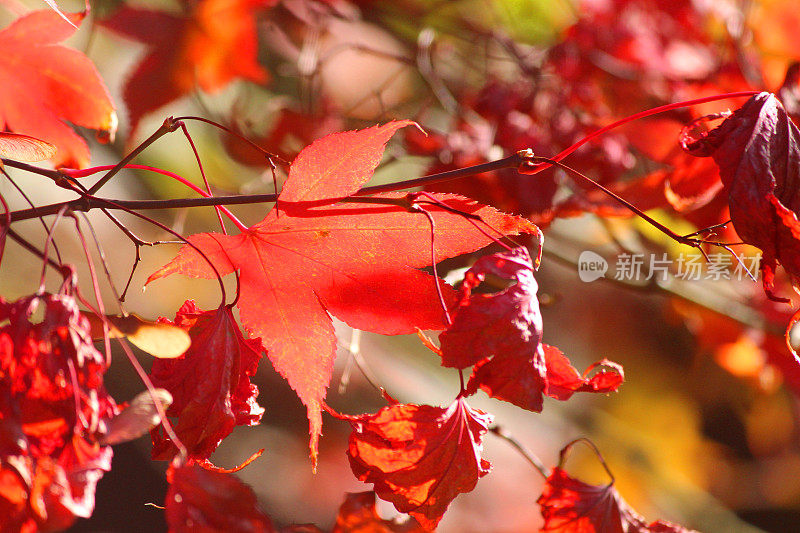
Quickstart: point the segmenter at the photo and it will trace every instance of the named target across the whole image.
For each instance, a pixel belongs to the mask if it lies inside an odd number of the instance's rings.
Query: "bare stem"
[[[489,428],[490,432],[508,442],[546,479],[549,477],[549,472],[547,468],[540,459],[536,456],[515,438],[500,426],[495,425]]]
[[[175,131],[179,128],[181,123],[169,116],[160,127],[149,137],[127,155],[113,168],[109,171],[88,190],[89,194],[93,195],[121,170],[131,161],[154,142],[164,135]]]

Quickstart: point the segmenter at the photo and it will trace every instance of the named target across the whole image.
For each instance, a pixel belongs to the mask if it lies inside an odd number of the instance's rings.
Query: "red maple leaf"
[[[349,493],[340,508],[332,533],[422,533],[426,530],[413,518],[401,523],[395,521],[381,519],[376,510],[376,494],[372,491],[357,493]]]
[[[178,14],[134,8],[124,6],[111,17],[103,21],[102,25],[114,31],[148,45],[148,53],[140,62],[126,83],[124,89],[124,98],[128,108],[132,132],[143,116],[191,92],[197,87],[208,92],[216,92],[238,77],[262,84],[269,79],[268,72],[257,63],[256,10],[274,5],[275,0],[204,0],[193,2],[186,0],[183,4],[184,13]]]
[[[117,118],[110,97],[92,62],[81,52],[56,44],[73,34],[76,28],[50,9],[30,13],[18,19],[0,32],[0,106],[0,128],[35,137],[56,146],[59,150],[52,160],[56,166],[85,167],[89,161],[89,151],[85,142],[66,122],[101,131],[110,136],[115,133]],[[83,20],[84,13],[67,15],[76,26]]]
[[[270,533],[274,531],[269,517],[257,508],[257,499],[251,488],[240,481],[233,474],[209,471],[196,464],[191,463],[181,466],[170,466],[166,477],[170,484],[165,503],[165,512],[168,525],[171,533],[218,532],[247,533]]]
[[[478,479],[489,472],[491,464],[480,457],[482,437],[492,420],[492,416],[469,407],[463,398],[459,398],[446,409],[424,405],[397,404],[385,407],[377,413],[351,417],[352,431],[347,454],[353,471],[360,481],[374,484],[374,489],[378,496],[392,503],[399,511],[409,513],[427,529],[434,529],[452,500],[459,494],[473,490]]]
[[[475,365],[466,390],[467,394],[474,394],[480,387],[491,396],[533,411],[542,411],[543,394],[565,401],[575,392],[615,392],[623,380],[622,366],[605,360],[592,366],[602,365],[611,368],[614,372],[601,372],[590,378],[579,375],[566,358],[558,349],[542,343],[542,319],[536,294],[538,286],[534,277],[534,267],[527,249],[520,247],[510,251],[482,257],[466,272],[462,286],[462,295],[451,326],[440,335],[442,366],[460,368]],[[515,283],[497,293],[473,294],[473,290],[485,280],[487,275]]]
[[[191,347],[178,359],[155,359],[150,373],[153,384],[170,392],[174,401],[167,410],[167,415],[178,418],[172,427],[187,450],[190,459],[206,460],[223,439],[238,425],[257,425],[264,411],[255,401],[259,390],[249,380],[255,374],[261,354],[260,342],[256,339],[244,339],[228,306],[211,311],[201,311],[192,300],[187,300],[178,311],[174,323],[189,331],[192,341]],[[162,425],[152,430],[153,446],[152,455],[154,459],[170,460],[178,450],[165,432]]]
[[[603,464],[612,480],[608,485],[591,485],[569,476],[561,466],[575,441],[561,450],[561,458],[559,466],[554,467],[552,472],[545,482],[542,494],[537,501],[541,508],[541,512],[545,522],[541,531],[556,533],[692,533],[681,526],[660,520],[649,524],[624,501],[614,486],[613,477],[604,462]]]
[[[800,222],[796,216],[800,211],[800,197],[795,193],[800,177],[797,164],[800,159],[800,132],[775,96],[769,93],[763,92],[752,97],[718,127],[688,146],[694,155],[711,155],[719,168],[722,181],[728,196],[732,224],[743,241],[761,249],[762,253],[761,265],[764,287],[768,295],[772,293],[774,272],[778,262],[796,281],[800,276]]]
[[[223,276],[238,269],[242,291],[238,304],[243,324],[253,337],[260,337],[273,366],[287,379],[307,408],[310,423],[312,459],[316,457],[317,441],[321,428],[321,403],[331,377],[336,342],[329,312],[353,327],[384,334],[412,333],[417,328],[431,329],[444,328],[443,314],[437,295],[435,278],[417,269],[430,264],[431,227],[426,217],[394,205],[367,205],[360,203],[322,205],[354,193],[371,175],[383,154],[384,144],[396,130],[411,123],[405,120],[354,132],[345,132],[320,139],[301,152],[292,164],[277,206],[261,221],[236,236],[207,233],[194,235],[188,240],[203,251]],[[438,259],[476,250],[491,241],[461,215],[432,205],[428,209],[437,226],[434,241]],[[539,231],[531,222],[501,213],[459,196],[439,195],[435,198],[455,209],[478,216],[504,234]],[[209,278],[216,276],[206,261],[190,246],[184,246],[174,260],[149,277],[148,282],[173,273]],[[380,199],[402,200],[404,194],[381,194]],[[446,300],[455,300],[452,290],[444,286]]]

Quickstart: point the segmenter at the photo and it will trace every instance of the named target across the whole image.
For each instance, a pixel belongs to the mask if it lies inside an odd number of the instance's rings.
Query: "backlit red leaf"
[[[491,464],[480,457],[482,437],[492,420],[492,416],[469,407],[460,397],[446,409],[437,407],[399,404],[386,407],[373,415],[364,415],[352,418],[353,431],[350,437],[348,455],[353,472],[361,481],[374,484],[374,489],[378,496],[394,504],[399,511],[409,513],[425,527],[431,529],[435,528],[450,503],[458,494],[473,490],[479,478],[488,474]]]
[[[330,313],[353,327],[383,334],[413,333],[415,328],[440,329],[445,325],[434,278],[418,269],[431,264],[431,227],[426,216],[396,206],[342,203],[309,209],[271,210],[263,220],[236,236],[207,233],[192,236],[189,240],[203,251],[223,276],[238,269],[242,293],[238,303],[242,323],[254,338],[259,336],[273,365],[287,380],[307,407],[310,423],[312,459],[316,457],[317,439],[321,429],[320,405],[331,377],[336,344]],[[318,183],[316,175],[292,170],[285,186],[291,198],[302,198],[309,191],[323,192],[337,198],[352,192],[370,177],[365,168],[374,168],[384,147],[375,142],[376,133],[382,136],[406,123],[394,124],[319,140],[309,149],[314,158],[301,153],[299,161],[310,161],[322,154],[351,153],[351,164],[362,171],[350,174],[348,180],[338,180],[341,191]],[[438,259],[476,250],[491,241],[462,216],[437,206],[428,206],[436,227],[434,242]],[[477,215],[502,234],[539,231],[533,224],[521,218],[508,216],[464,198],[450,195],[437,195],[438,200],[459,211]],[[149,277],[148,282],[173,273],[209,278],[216,275],[207,262],[190,246],[184,246],[174,260]],[[455,298],[452,290],[444,286],[445,299],[452,302]],[[401,199],[406,195],[391,192],[379,198]],[[321,163],[316,162],[307,167],[310,171]]]
[[[232,474],[208,471],[194,463],[183,466],[171,466],[167,476],[170,483],[165,502],[167,522],[171,533],[220,532],[243,533],[270,533],[274,531],[269,517],[257,508],[257,500],[251,488],[240,481]]]
[[[400,523],[396,521],[381,519],[375,508],[376,498],[375,492],[370,492],[353,493],[347,494],[346,498],[340,508],[332,533],[421,533],[425,531],[416,520],[412,518],[407,521]]]
[[[148,51],[126,83],[124,89],[124,98],[128,107],[131,127],[134,131],[143,116],[191,92],[197,87],[208,92],[218,91],[233,80],[239,78],[261,83],[269,79],[268,72],[257,63],[256,10],[275,4],[274,0],[202,0],[197,2],[183,2],[185,14],[176,14],[124,6],[102,24],[109,29],[148,45]]]
[[[384,146],[397,130],[415,123],[407,121],[391,121],[383,126],[376,126],[358,131],[346,131],[329,135],[309,145],[292,162],[287,180],[281,192],[280,202],[309,202],[339,199],[355,193],[371,176],[381,159]]]
[[[680,526],[659,520],[648,525],[622,498],[615,488],[613,483],[606,485],[591,485],[571,477],[561,467],[555,467],[545,483],[542,494],[538,500],[545,523],[541,531],[551,533],[689,533],[690,531]]]
[[[112,449],[98,443],[106,429],[104,421],[113,418],[118,410],[116,404],[103,388],[103,375],[106,369],[106,359],[93,347],[87,319],[79,312],[75,299],[67,292],[57,295],[47,294],[23,298],[15,302],[0,302],[0,382],[0,476],[5,482],[0,492],[0,527],[39,527],[45,530],[58,530],[68,527],[76,516],[89,517],[93,511],[95,484],[111,466]]]
[[[0,31],[0,80],[0,128],[31,136],[56,146],[59,150],[52,161],[58,166],[84,167],[89,163],[89,151],[85,142],[66,122],[102,131],[113,136],[117,120],[113,105],[107,91],[92,62],[82,52],[56,44],[73,34],[76,28],[50,9],[27,14]],[[69,14],[69,20],[79,25],[84,14]]]
[[[567,400],[576,392],[586,392],[603,393],[616,392],[624,380],[624,372],[622,366],[617,363],[604,359],[591,365],[581,376],[571,364],[567,357],[558,349],[552,346],[544,345],[545,356],[547,369],[547,395],[560,400]],[[594,368],[603,366],[614,371],[601,370],[592,376],[588,377]]]
[[[168,390],[174,400],[167,411],[167,416],[174,417],[173,428],[188,452],[191,459],[206,460],[223,439],[238,425],[254,425],[259,423],[264,410],[255,402],[259,390],[249,380],[254,375],[261,355],[259,341],[244,339],[229,307],[224,307],[211,311],[202,311],[190,299],[177,311],[175,324],[187,329],[192,340],[191,346],[180,359],[155,359],[151,371],[153,385]],[[162,425],[151,431],[153,442],[153,458],[166,460],[171,459],[177,451]]]
[[[541,412],[544,394],[565,401],[575,392],[615,392],[623,380],[622,368],[618,364],[604,360],[600,364],[612,368],[614,372],[601,372],[590,378],[579,375],[566,358],[558,349],[542,343],[542,319],[536,294],[538,286],[534,276],[534,267],[527,249],[520,247],[507,252],[482,257],[465,273],[461,298],[451,326],[440,335],[442,366],[460,368],[475,365],[467,386],[466,394],[474,394],[480,388],[493,397],[532,411]],[[514,284],[497,292],[484,294],[471,292],[488,277],[492,276]]]

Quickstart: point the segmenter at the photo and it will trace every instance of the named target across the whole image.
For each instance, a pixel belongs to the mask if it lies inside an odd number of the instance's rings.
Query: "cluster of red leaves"
[[[428,170],[435,172],[483,162],[529,147],[538,155],[552,157],[598,128],[634,112],[683,99],[754,88],[738,63],[725,63],[721,57],[737,57],[734,49],[728,54],[717,53],[718,47],[733,47],[733,41],[717,44],[708,30],[714,20],[730,16],[687,0],[667,4],[638,0],[618,0],[606,2],[582,2],[578,20],[565,33],[560,43],[550,48],[541,64],[529,65],[522,60],[519,76],[490,80],[476,92],[468,87],[456,95],[465,112],[455,118],[448,133],[424,138],[412,131],[407,132],[409,151],[435,157]],[[725,200],[717,201],[721,186],[715,166],[692,158],[674,148],[682,125],[697,115],[674,111],[669,115],[608,134],[579,148],[569,159],[567,164],[604,185],[643,210],[661,207],[673,210],[703,228],[726,220]],[[476,180],[450,182],[433,186],[438,190],[461,193],[529,217],[541,225],[557,217],[575,216],[588,211],[604,216],[631,216],[631,212],[610,200],[607,196],[580,183],[568,183],[574,192],[569,198],[554,203],[558,184],[553,174],[539,175],[534,180],[506,170],[483,174]],[[640,177],[630,177],[641,161],[660,168]]]
[[[472,490],[478,478],[489,472],[489,463],[480,458],[481,438],[491,420],[490,416],[470,408],[461,398],[446,409],[411,405],[391,405],[374,414],[350,418],[353,428],[348,455],[361,480],[375,482],[375,492],[348,494],[342,505],[331,533],[417,533],[434,530],[450,502],[458,493]],[[275,529],[268,516],[258,509],[254,492],[231,474],[209,471],[195,464],[171,465],[167,475],[170,485],[165,504],[168,523],[172,532],[215,531],[281,533],[324,533],[318,527],[308,524]],[[693,533],[682,526],[659,520],[649,524],[625,502],[614,486],[613,478],[608,485],[592,485],[570,476],[562,466],[575,441],[561,450],[561,460],[547,478],[538,501],[544,521],[541,531],[568,533]],[[380,518],[375,508],[376,494],[410,513],[413,518],[401,523]],[[398,450],[413,452],[403,456],[398,454]]]
[[[403,120],[359,131],[343,132],[320,139],[302,151],[292,164],[276,207],[260,222],[235,236],[212,233],[195,234],[188,240],[206,255],[223,276],[238,270],[242,293],[237,304],[244,327],[254,337],[259,337],[273,366],[285,377],[307,407],[310,424],[312,458],[316,459],[317,441],[321,428],[320,410],[332,372],[336,342],[329,312],[355,328],[386,334],[412,333],[416,328],[443,329],[444,319],[436,288],[439,280],[417,269],[430,265],[432,239],[438,259],[476,250],[491,241],[458,212],[477,216],[503,234],[532,233],[539,230],[531,223],[454,195],[437,195],[435,200],[447,204],[453,211],[434,205],[425,206],[437,228],[433,236],[428,218],[409,205],[404,194],[386,193],[376,200],[398,204],[332,203],[353,194],[367,181],[382,157],[385,142],[400,128],[412,123]],[[175,259],[149,277],[148,282],[176,272],[196,277],[216,277],[215,271],[194,247],[186,246],[182,248]],[[445,286],[445,301],[455,301],[455,292]]]
[[[264,411],[256,402],[258,388],[249,381],[255,373],[262,353],[259,339],[244,339],[229,307],[221,307],[217,310],[203,311],[190,299],[177,312],[174,324],[187,330],[191,338],[191,347],[178,359],[155,359],[149,375],[154,386],[165,389],[172,395],[173,401],[166,414],[174,418],[173,430],[188,452],[188,458],[200,461],[207,459],[225,437],[238,425],[252,426],[259,423]],[[161,425],[151,431],[153,442],[153,459],[171,460],[178,450]]]
[[[483,163],[498,157],[498,153],[507,154],[530,148],[538,155],[556,154],[601,126],[570,107],[560,87],[544,85],[520,77],[511,81],[492,79],[475,94],[468,92],[458,96],[463,108],[474,112],[465,117],[458,117],[447,134],[430,133],[427,137],[411,129],[406,134],[406,143],[409,153],[435,156],[427,172],[441,172]],[[512,169],[481,174],[471,179],[431,185],[430,190],[463,194],[507,211],[522,214],[541,224],[552,219],[553,200],[558,186],[553,175],[538,176],[535,186],[531,186],[530,179]],[[576,152],[569,161],[584,172],[599,176],[600,181],[612,181],[632,166],[634,159],[621,135],[610,134]]]
[[[45,294],[26,297],[14,302],[0,301],[0,363],[0,518],[3,531],[59,530],[68,527],[77,516],[89,517],[93,511],[95,484],[111,466],[112,449],[102,443],[107,423],[117,412],[117,405],[103,388],[103,375],[106,369],[106,360],[93,346],[87,319],[80,312],[70,290],[58,294]]]
[[[232,81],[239,78],[265,84],[270,78],[269,74],[257,61],[256,13],[274,5],[275,0],[182,0],[180,13],[174,13],[123,6],[111,17],[102,21],[102,25],[120,34],[148,45],[147,53],[130,76],[124,87],[124,99],[128,107],[131,128],[134,132],[143,116],[199,88],[208,92],[218,91]]]
[[[0,128],[42,139],[58,148],[58,152],[52,160],[56,166],[83,167],[89,163],[89,151],[85,142],[66,122],[100,131],[105,138],[113,137],[118,120],[108,93],[94,65],[82,52],[56,44],[72,35],[86,14],[70,14],[66,20],[52,10],[33,12],[18,19],[0,32],[0,47],[4,51],[0,57]]]
[[[604,393],[616,391],[624,379],[622,367],[605,359],[593,365],[587,373],[600,364],[614,371],[608,372],[602,371],[590,378],[579,374],[560,350],[541,342],[543,327],[537,294],[538,286],[534,277],[534,265],[527,249],[519,247],[507,252],[482,257],[465,274],[459,303],[451,325],[440,335],[442,366],[461,369],[475,365],[466,388],[466,394],[473,394],[480,388],[493,397],[532,411],[541,412],[544,394],[560,400],[567,400],[576,392],[591,392]],[[489,275],[503,282],[514,282],[510,286],[496,293],[472,293]]]

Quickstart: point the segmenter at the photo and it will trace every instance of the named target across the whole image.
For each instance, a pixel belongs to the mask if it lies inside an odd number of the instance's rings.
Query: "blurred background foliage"
[[[800,58],[800,12],[791,0],[654,1],[638,0],[281,0],[187,0],[183,2],[92,2],[92,17],[69,43],[94,59],[118,106],[122,132],[112,145],[92,144],[92,164],[111,164],[157,128],[166,116],[197,115],[218,121],[289,160],[313,139],[334,131],[363,127],[395,118],[415,118],[429,136],[409,131],[390,144],[376,184],[488,161],[530,146],[537,155],[554,155],[593,130],[626,115],[669,102],[737,90],[779,90],[788,109],[797,84],[785,76],[790,65]],[[538,277],[547,343],[560,347],[579,370],[604,357],[623,364],[627,379],[618,394],[577,396],[568,402],[547,401],[540,415],[478,395],[473,402],[551,468],[563,444],[585,435],[598,445],[624,498],[650,521],[661,518],[704,531],[793,531],[800,522],[800,434],[797,429],[800,382],[780,337],[791,310],[765,300],[759,285],[748,280],[682,282],[672,273],[665,281],[579,281],[576,262],[581,250],[594,250],[613,264],[622,251],[674,258],[688,251],[555,171],[526,177],[505,170],[439,186],[529,217],[545,230],[545,251]],[[264,510],[279,524],[312,522],[329,529],[345,493],[369,488],[353,478],[344,454],[350,427],[328,417],[325,422],[318,473],[313,476],[307,454],[307,419],[296,396],[265,359],[255,379],[266,414],[260,427],[237,428],[212,458],[218,465],[234,466],[263,446],[265,455],[238,474],[256,491]],[[605,136],[566,159],[566,163],[617,190],[678,232],[688,233],[728,219],[713,165],[695,162],[678,150],[677,137],[685,122],[736,104],[724,101],[643,121]],[[337,324],[341,348],[327,401],[345,413],[373,412],[384,404],[364,373],[402,402],[448,404],[458,389],[458,379],[413,337],[391,338],[356,332]],[[536,532],[542,523],[536,502],[543,480],[508,443],[489,434],[484,450],[494,469],[473,491],[455,499],[439,528],[444,532]],[[163,503],[165,465],[150,462],[148,438],[116,448],[113,469],[100,482],[94,518],[78,522],[73,531],[159,531],[165,529],[161,511],[144,503]],[[273,177],[262,156],[233,137],[196,122],[188,126],[216,194],[273,192]],[[216,283],[173,277],[140,291],[145,277],[172,257],[174,245],[145,248],[125,305],[146,318],[172,317],[188,294],[204,309],[217,304]],[[203,185],[187,139],[175,132],[148,148],[137,162],[167,169]],[[105,196],[118,198],[191,197],[183,187],[158,175],[124,171],[108,185]],[[7,300],[35,291],[39,267],[26,252],[9,242],[0,290]],[[152,84],[153,102],[126,102],[126,88],[158,39],[167,40],[173,63],[161,75],[138,81]],[[183,24],[181,32],[150,25],[150,43],[114,30],[114,19],[125,6],[168,13]],[[134,250],[102,216],[89,215],[105,247],[115,284],[123,286],[134,260]],[[155,218],[187,235],[216,225],[213,209],[157,211]],[[107,386],[118,402],[128,400],[144,388],[122,356],[107,373]],[[608,481],[593,453],[576,448],[566,467],[587,482]],[[251,66],[263,75],[244,75],[238,31],[251,32],[258,42]],[[82,263],[75,237],[66,224],[55,234],[66,255]],[[247,225],[261,220],[269,206],[253,205],[232,208]],[[43,7],[43,2],[2,2],[5,24],[21,10]],[[178,86],[177,71],[194,73],[198,77],[165,103],[163,92]],[[475,257],[463,257],[443,264],[455,282]],[[148,239],[167,239],[165,235],[123,215],[132,229]],[[36,203],[57,201],[49,189],[25,185]],[[18,231],[34,239],[43,229],[33,220]],[[144,110],[131,134],[130,103]],[[3,195],[20,209],[25,203],[3,184]],[[80,10],[83,3],[62,1],[62,10]],[[731,242],[738,239],[728,227],[717,233]],[[737,253],[756,254],[758,250],[736,247]],[[390,504],[379,509],[391,517]]]

